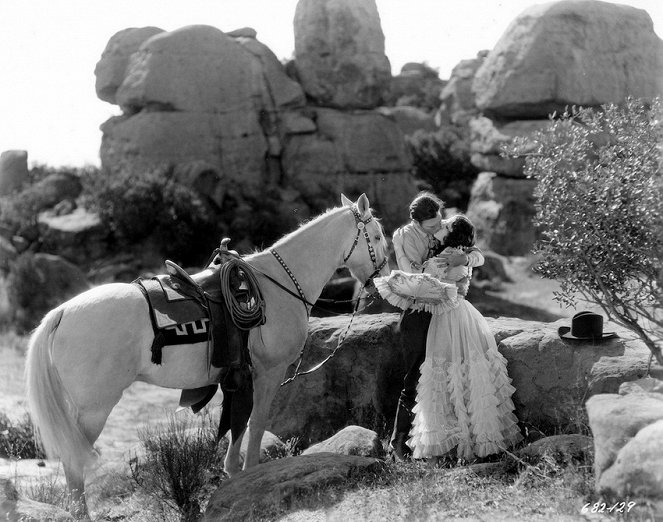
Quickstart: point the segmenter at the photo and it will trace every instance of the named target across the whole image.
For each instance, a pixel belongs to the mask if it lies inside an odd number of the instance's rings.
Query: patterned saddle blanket
[[[167,274],[134,281],[142,290],[148,302],[155,338],[152,345],[152,363],[161,364],[163,348],[167,346],[203,343],[208,343],[208,364],[217,368],[238,368],[248,362],[247,339],[248,334],[235,326],[229,314],[223,298],[220,279],[220,271],[218,266],[210,267],[196,276],[195,280],[174,263],[166,260]],[[233,285],[238,296],[241,292],[241,282]]]

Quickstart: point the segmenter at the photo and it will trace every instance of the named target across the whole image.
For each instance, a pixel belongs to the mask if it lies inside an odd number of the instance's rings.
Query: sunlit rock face
[[[256,32],[248,28],[226,33],[210,26],[198,25],[167,32],[152,28],[124,30],[112,37],[96,68],[98,97],[119,105],[123,113],[102,123],[101,163],[109,173],[139,173],[171,169],[176,178],[201,192],[223,213],[222,217],[238,235],[238,214],[250,213],[257,203],[275,209],[274,226],[288,227],[274,232],[281,235],[298,222],[337,204],[340,191],[354,197],[366,192],[378,214],[402,207],[403,214],[388,213],[385,223],[389,230],[405,220],[407,204],[418,190],[410,173],[412,161],[406,150],[402,131],[395,121],[376,110],[347,110],[358,105],[353,102],[338,108],[323,108],[310,104],[300,83],[286,73],[286,68],[266,46],[256,39]],[[351,27],[365,22],[352,19],[365,11],[352,8],[342,22]],[[374,20],[381,35],[376,11]]]
[[[663,93],[663,43],[654,32],[652,19],[646,11],[627,6],[592,0],[566,0],[529,7],[512,22],[477,72],[473,84],[477,107],[489,116],[512,119],[546,117],[550,112],[563,110],[566,105],[596,106],[609,102],[619,103],[627,96],[650,98]]]
[[[385,54],[384,37],[375,0],[299,0],[294,17],[295,43],[295,62],[298,77],[307,95],[318,105],[341,108],[374,108],[380,104],[389,86],[391,70],[389,61]]]
[[[95,68],[96,81],[95,85],[97,96],[102,100],[116,104],[116,93],[124,79],[130,56],[138,50],[141,44],[152,36],[161,33],[163,29],[149,26],[140,28],[128,28],[118,32],[110,39],[100,59]]]

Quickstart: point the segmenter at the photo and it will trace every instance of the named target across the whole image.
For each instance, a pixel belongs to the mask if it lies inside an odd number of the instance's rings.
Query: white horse
[[[154,336],[147,303],[142,291],[134,284],[113,283],[99,286],[77,296],[48,313],[31,337],[26,362],[27,397],[32,420],[48,457],[62,460],[68,487],[72,494],[72,510],[76,516],[88,516],[84,493],[85,470],[95,457],[93,444],[99,436],[111,411],[120,399],[124,390],[135,381],[142,381],[169,388],[188,389],[214,384],[208,373],[206,353],[192,353],[193,345],[183,347],[173,346],[164,351],[161,365],[152,364],[150,349]],[[376,275],[387,275],[386,244],[381,225],[372,218],[367,197],[363,193],[354,204],[342,194],[342,206],[332,209],[279,240],[271,249],[248,256],[244,260],[257,269],[257,275],[265,302],[266,323],[249,331],[249,348],[253,369],[253,408],[249,424],[249,440],[244,469],[258,464],[260,444],[265,429],[270,406],[287,369],[297,358],[306,341],[309,310],[303,301],[288,293],[259,273],[267,274],[295,293],[297,280],[306,300],[313,304],[338,267],[347,266],[355,277],[363,282]],[[240,471],[239,452],[244,431],[236,440],[232,440],[224,461],[225,470],[230,475]]]

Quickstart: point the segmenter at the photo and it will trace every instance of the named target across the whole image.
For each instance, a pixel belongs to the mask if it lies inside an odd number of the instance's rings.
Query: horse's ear
[[[342,206],[352,206],[353,204],[353,202],[343,194],[341,192],[341,202]]]
[[[360,197],[358,198],[357,203],[357,207],[360,214],[360,215],[364,216],[368,213],[370,213],[370,206],[369,201],[365,193],[362,193]]]

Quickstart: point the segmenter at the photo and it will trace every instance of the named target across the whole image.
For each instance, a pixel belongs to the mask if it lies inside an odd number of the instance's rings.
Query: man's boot
[[[397,433],[395,439],[390,443],[390,447],[391,453],[394,459],[402,462],[409,460],[411,455],[411,451],[406,443],[407,437],[406,433],[400,432],[402,433]]]

